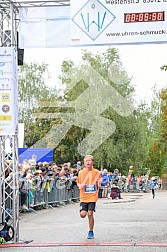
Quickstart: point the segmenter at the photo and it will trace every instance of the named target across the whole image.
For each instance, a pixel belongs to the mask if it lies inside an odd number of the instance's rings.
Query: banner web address
[[[106,33],[107,38],[108,37],[113,37],[111,36],[116,37],[131,36],[141,36],[145,35],[143,36],[148,35],[163,35],[167,34],[167,30],[162,29],[160,30],[147,30],[138,32],[134,31],[130,31],[118,32],[110,32]]]

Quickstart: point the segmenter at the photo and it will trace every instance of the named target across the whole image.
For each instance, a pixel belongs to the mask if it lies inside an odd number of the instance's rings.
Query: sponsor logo
[[[3,67],[5,64],[5,62],[0,62],[0,67]]]

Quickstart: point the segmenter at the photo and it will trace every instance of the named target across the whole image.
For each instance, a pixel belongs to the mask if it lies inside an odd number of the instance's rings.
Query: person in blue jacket
[[[101,186],[103,187],[102,194],[102,198],[107,198],[107,194],[109,182],[108,172],[107,169],[104,169],[102,173],[102,177]]]
[[[152,177],[150,181],[150,188],[152,192],[152,196],[154,200],[155,197],[155,189],[158,187],[158,183],[155,177]]]

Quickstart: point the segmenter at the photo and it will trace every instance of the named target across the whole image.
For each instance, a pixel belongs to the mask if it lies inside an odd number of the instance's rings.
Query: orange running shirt
[[[84,203],[92,202],[96,202],[98,198],[98,192],[97,183],[101,176],[99,171],[97,169],[93,168],[92,167],[92,171],[87,171],[86,168],[82,168],[84,169],[80,171],[78,175],[77,182],[77,183],[79,186],[82,185],[80,189],[80,202],[86,202]]]

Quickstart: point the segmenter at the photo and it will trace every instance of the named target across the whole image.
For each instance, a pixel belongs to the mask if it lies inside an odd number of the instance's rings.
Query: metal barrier
[[[20,211],[34,211],[34,213],[36,209],[39,209],[61,205],[64,205],[69,202],[74,201],[79,201],[79,189],[77,185],[70,180],[65,180],[61,178],[55,179],[52,178],[48,179],[48,178],[41,180],[41,178],[36,178],[31,182],[25,179],[24,182],[22,180],[23,185],[20,189]],[[6,199],[6,203],[4,207],[4,211],[0,214],[5,214],[6,220],[10,219],[13,210],[12,209],[11,198],[10,196],[12,192],[12,188],[6,187],[5,190]],[[127,192],[140,192],[138,191],[149,192],[149,180],[142,184],[142,188],[138,188],[135,183],[131,183],[126,190],[121,190]],[[167,182],[163,182],[162,185],[161,190],[167,190]],[[25,208],[22,209],[23,200]],[[26,200],[23,199],[25,195]]]
[[[78,201],[79,199],[79,189],[77,185],[73,185],[71,182],[60,178],[61,179],[52,180],[54,179],[46,180],[48,179],[41,181],[42,180],[35,181],[35,184],[31,183],[31,184],[27,181],[25,179],[24,183],[23,190],[27,191],[28,195],[27,199],[26,206],[29,209],[33,208],[35,209],[39,209],[49,207],[51,207],[63,204],[63,205],[71,201]],[[30,195],[33,200],[33,202],[31,202]]]
[[[163,190],[167,190],[167,182],[163,182],[162,184],[162,188],[161,189]]]
[[[127,188],[127,191],[130,192],[149,192],[149,181],[147,180],[148,181],[143,181],[142,184],[139,185],[139,184],[135,182],[136,181],[130,183]]]

